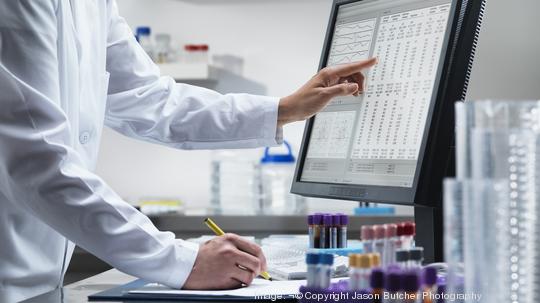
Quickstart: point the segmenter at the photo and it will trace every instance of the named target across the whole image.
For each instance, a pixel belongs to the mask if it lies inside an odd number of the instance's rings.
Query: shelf
[[[157,64],[160,69],[161,75],[165,75],[170,76],[177,81],[217,81],[211,78],[210,73],[210,65],[206,63],[167,63],[163,64]]]

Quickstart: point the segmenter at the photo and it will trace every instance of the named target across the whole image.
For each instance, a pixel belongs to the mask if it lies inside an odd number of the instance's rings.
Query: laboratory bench
[[[263,238],[273,234],[307,234],[307,224],[306,215],[272,216],[232,215],[211,216],[224,231],[238,234],[255,236],[257,238]],[[177,238],[185,239],[198,237],[202,235],[211,235],[212,233],[202,221],[208,216],[172,214],[152,216],[150,218],[159,230],[174,232]],[[65,284],[69,284],[105,271],[111,269],[109,265],[82,249],[77,247],[74,252],[72,259],[65,278]],[[412,216],[351,216],[348,225],[348,235],[349,239],[359,239],[360,235],[360,229],[362,225],[367,225],[391,223],[414,220]]]

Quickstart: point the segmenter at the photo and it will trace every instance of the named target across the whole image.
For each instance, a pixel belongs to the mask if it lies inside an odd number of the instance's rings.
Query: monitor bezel
[[[436,77],[433,96],[431,102],[426,124],[425,135],[422,141],[416,170],[412,187],[383,186],[313,182],[300,180],[307,154],[308,144],[315,117],[310,118],[306,123],[299,157],[292,185],[291,192],[300,195],[313,197],[392,204],[417,205],[440,207],[442,180],[445,176],[453,175],[453,162],[454,120],[453,105],[455,101],[462,100],[466,92],[468,77],[474,52],[475,41],[478,28],[473,31],[462,31],[467,26],[479,26],[480,5],[473,6],[472,2],[484,2],[482,1],[452,0],[448,24],[443,46],[443,50]],[[324,45],[318,70],[325,68],[330,49],[339,7],[350,3],[361,2],[366,0],[334,0],[327,29]]]

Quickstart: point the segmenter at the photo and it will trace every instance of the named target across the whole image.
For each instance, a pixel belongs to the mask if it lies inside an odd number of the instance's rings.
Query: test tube
[[[404,236],[405,232],[405,225],[402,221],[402,223],[397,224],[397,238],[395,243],[396,245],[395,250],[404,248],[403,246],[402,237]]]
[[[371,273],[370,280],[370,286],[372,290],[373,299],[372,300],[373,303],[381,303],[382,301],[384,289],[384,285],[385,275],[382,269],[373,269]]]
[[[323,216],[323,225],[321,229],[320,248],[330,248],[330,231],[333,224],[333,220],[332,215],[326,214],[324,215]]]
[[[384,255],[382,257],[382,264],[384,268],[391,264],[395,263],[395,256],[397,233],[397,224],[386,224],[385,227]]]
[[[420,268],[422,267],[422,263],[424,259],[424,254],[423,247],[414,247],[409,250],[409,268],[416,269]]]
[[[363,247],[363,252],[365,253],[369,253],[373,252],[373,248],[374,230],[373,226],[367,225],[365,225],[361,227],[361,236]]]
[[[387,303],[400,303],[401,301],[398,295],[399,290],[400,292],[401,284],[401,272],[397,271],[392,270],[394,271],[389,271],[385,276],[385,289],[387,293],[387,297],[384,302]]]
[[[358,264],[358,254],[349,254],[349,284],[349,290],[353,291],[360,290],[360,270]]]
[[[433,302],[432,298],[436,295],[438,290],[437,287],[437,269],[433,267],[429,267],[424,268],[422,274],[422,279],[424,286],[422,297],[423,299],[423,303],[433,303]]]
[[[320,266],[319,273],[319,288],[323,289],[327,289],[329,287],[333,272],[332,273],[333,268],[334,256],[331,254],[320,254],[319,257],[319,262]]]
[[[346,248],[348,239],[347,230],[349,219],[347,215],[341,213],[339,214],[340,218],[340,222],[338,234],[338,247],[341,248]]]
[[[307,273],[307,287],[317,288],[320,285],[319,280],[319,265],[318,267],[319,261],[319,254],[315,253],[307,253],[306,255]]]
[[[402,248],[407,249],[409,249],[415,246],[415,240],[414,242],[415,232],[415,223],[413,222],[405,222],[403,225],[403,235],[401,240],[402,242]]]
[[[402,292],[403,303],[417,303],[420,297],[419,293],[420,285],[420,280],[417,272],[413,271],[409,271],[401,274],[401,288]]]
[[[370,282],[370,277],[372,264],[371,262],[372,260],[370,255],[368,254],[360,254],[357,258],[359,274],[359,289],[357,290],[364,290],[369,288]]]
[[[397,249],[395,254],[396,262],[400,267],[403,270],[408,268],[409,264],[409,250],[405,249]]]
[[[373,251],[374,253],[378,253],[380,256],[384,256],[385,250],[384,252],[385,244],[385,237],[386,229],[384,225],[375,225],[374,228],[374,232]]]
[[[338,248],[338,227],[340,224],[340,215],[332,215],[332,225],[330,228],[330,248]]]
[[[381,258],[379,254],[377,253],[371,253],[367,255],[369,255],[371,259],[371,266],[374,267],[380,267],[381,265]]]
[[[313,219],[313,228],[314,240],[313,245],[314,243],[314,248],[321,248],[321,233],[323,228],[322,227],[322,215],[320,214],[314,214]]]
[[[314,215],[308,215],[308,226],[309,244],[309,248],[313,248],[315,247],[314,240]]]

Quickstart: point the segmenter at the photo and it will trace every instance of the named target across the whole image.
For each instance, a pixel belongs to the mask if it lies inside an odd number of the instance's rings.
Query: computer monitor
[[[326,108],[307,122],[296,172],[291,192],[307,196],[368,202],[409,205],[419,207],[415,212],[418,232],[429,231],[425,239],[418,239],[427,246],[428,259],[442,259],[442,230],[441,195],[443,178],[453,174],[454,101],[464,100],[484,6],[484,1],[449,0],[334,0],[320,64],[320,68],[376,57],[380,63],[365,72],[367,89],[363,95],[334,98]],[[434,239],[437,232],[441,237]]]

